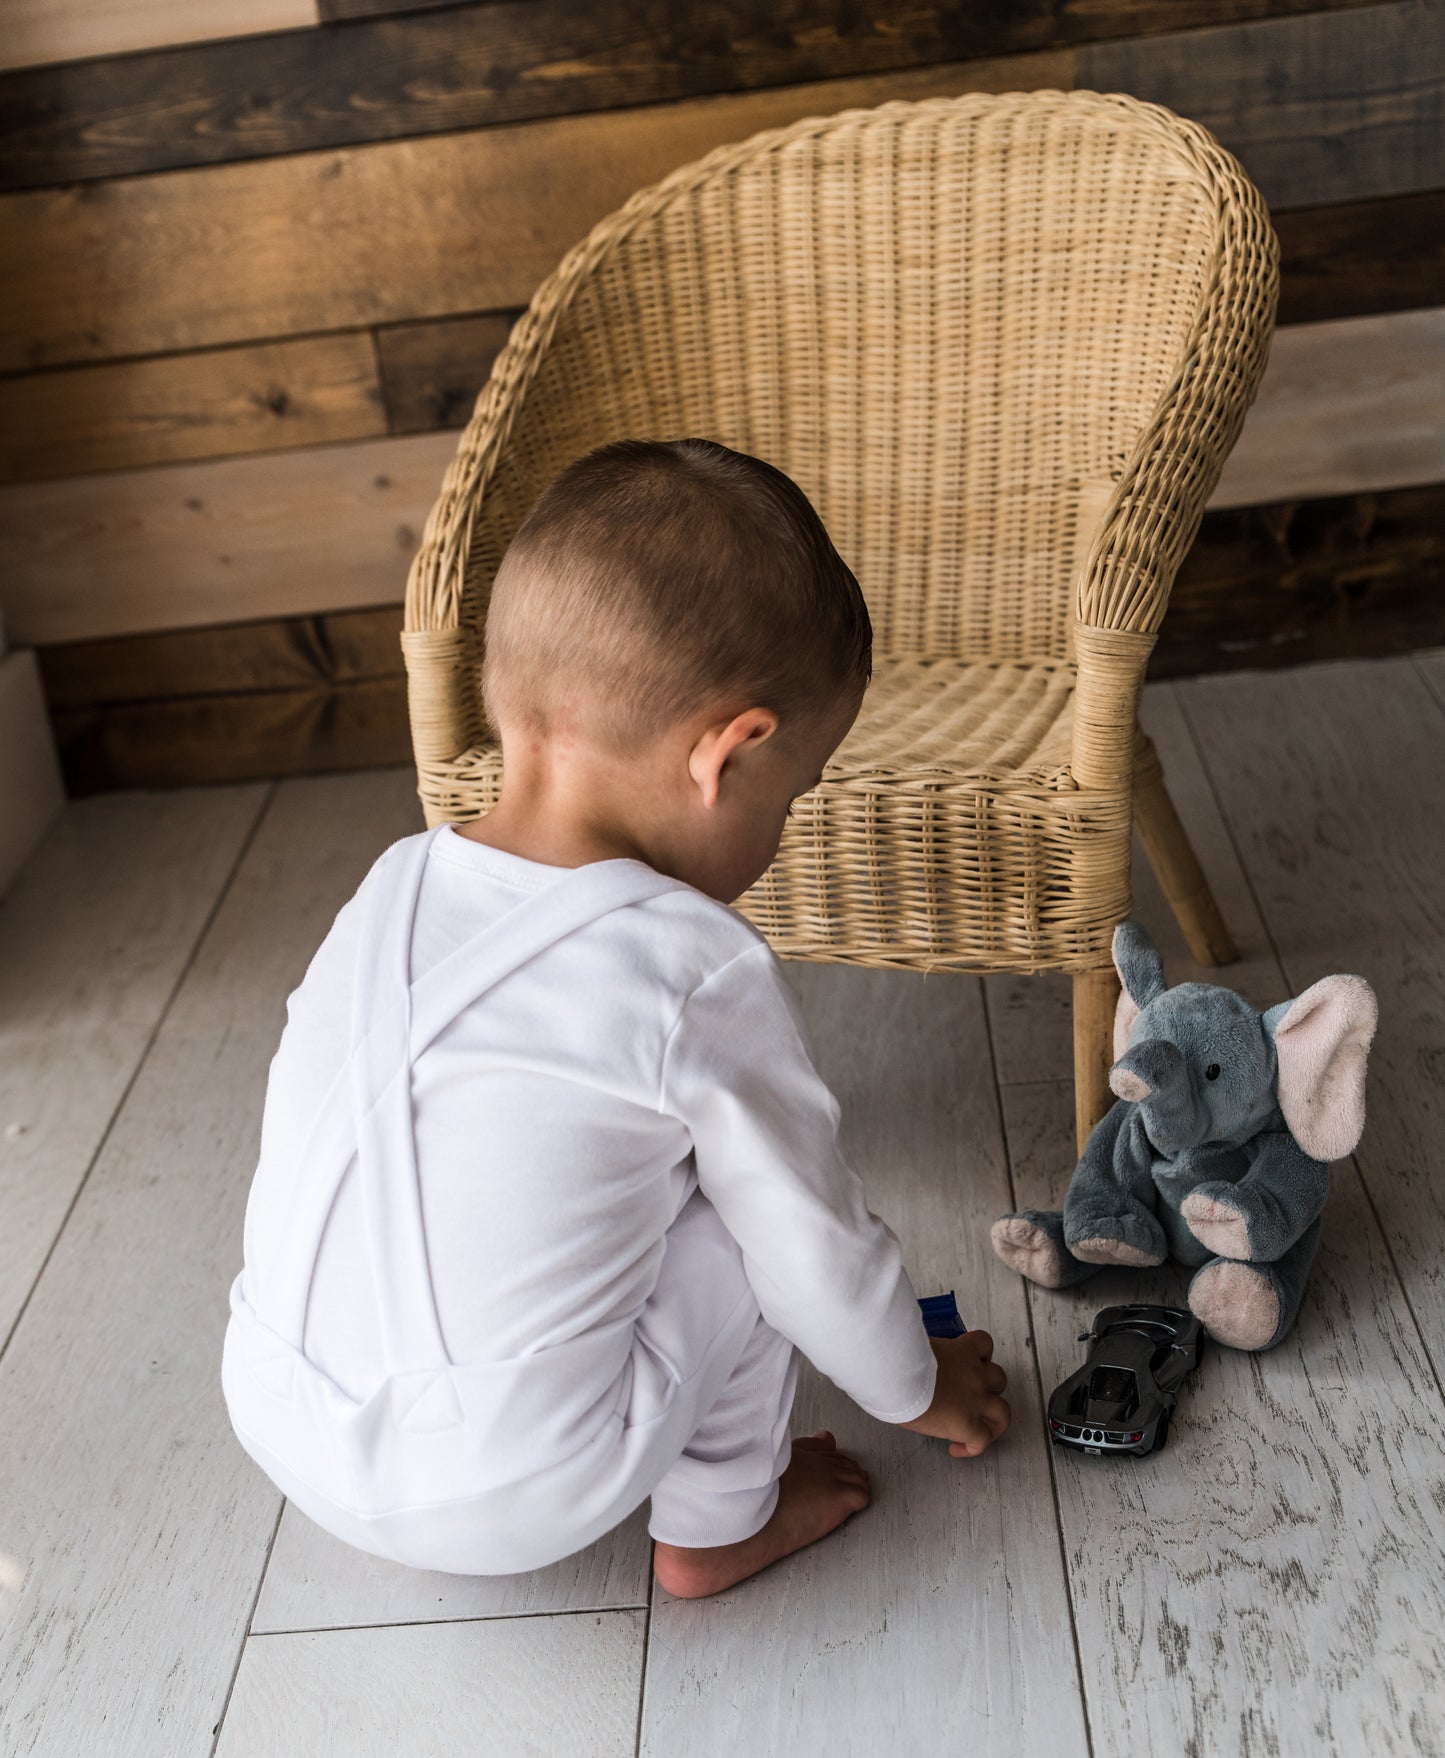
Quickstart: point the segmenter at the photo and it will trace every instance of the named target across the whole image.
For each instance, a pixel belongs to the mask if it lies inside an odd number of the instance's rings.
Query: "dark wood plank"
[[[68,791],[76,797],[113,788],[156,787],[285,776],[409,763],[411,759],[404,679],[384,678],[328,687],[209,696],[56,711],[52,720]]]
[[[1402,0],[1391,4],[1080,47],[1077,86],[1126,93],[1167,106],[1204,124],[1237,156],[1272,207],[1313,206],[1445,187],[1445,0]]]
[[[1430,486],[1206,513],[1196,544],[1181,566],[1149,672],[1156,677],[1290,665],[1316,660],[1400,653],[1445,641],[1445,483]]]
[[[331,23],[465,6],[470,0],[318,0],[320,16],[324,23]]]
[[[365,331],[88,367],[72,367],[0,380],[0,482],[16,482],[382,436],[387,430],[375,349]]]
[[[59,644],[37,650],[43,683],[51,710],[72,710],[179,698],[320,687],[399,678],[405,674],[400,645],[403,612],[400,604],[380,608]]]
[[[505,312],[427,323],[388,326],[375,332],[392,432],[398,434],[464,427],[518,313]]]
[[[666,106],[524,123],[476,133],[458,133],[0,196],[0,372],[511,308],[524,304],[569,247],[637,190],[724,143],[821,113],[897,99],[1072,85],[1072,50],[1059,50],[693,100]]]
[[[985,57],[1335,6],[1358,6],[1366,0],[1104,0],[990,0],[986,3],[889,6],[878,0],[715,0],[686,6],[677,0],[495,0],[489,5],[416,10],[392,0],[347,0],[328,15],[364,22],[38,71],[0,81],[0,115],[6,116],[0,187],[15,189],[350,144]]]
[[[1445,301],[1445,188],[1407,196],[1272,213],[1281,248],[1281,289],[1277,321],[1281,326],[1431,306]]]

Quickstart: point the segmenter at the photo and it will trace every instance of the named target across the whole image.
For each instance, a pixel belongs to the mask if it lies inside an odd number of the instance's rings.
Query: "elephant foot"
[[[1190,1310],[1198,1317],[1211,1337],[1229,1347],[1249,1351],[1263,1350],[1279,1332],[1282,1313],[1280,1296],[1268,1275],[1250,1264],[1219,1259],[1200,1268],[1190,1286],[1188,1299]]]
[[[1163,1254],[1148,1251],[1117,1237],[1098,1236],[1071,1242],[1070,1249],[1075,1257],[1086,1263],[1142,1268],[1159,1266],[1164,1260]]]
[[[1247,1260],[1252,1256],[1248,1224],[1243,1215],[1231,1203],[1195,1191],[1185,1198],[1180,1212],[1191,1232],[1208,1251],[1219,1257],[1237,1260]]]
[[[1010,1215],[995,1221],[991,1231],[993,1249],[1006,1266],[1038,1285],[1053,1289],[1060,1287],[1063,1280],[1063,1258],[1058,1242],[1042,1227],[1026,1215]]]

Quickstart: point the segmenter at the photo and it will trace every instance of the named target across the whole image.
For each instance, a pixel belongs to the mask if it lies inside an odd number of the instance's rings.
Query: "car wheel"
[[[1157,1426],[1152,1451],[1159,1451],[1166,1445],[1169,1431],[1171,1412],[1166,1409]]]

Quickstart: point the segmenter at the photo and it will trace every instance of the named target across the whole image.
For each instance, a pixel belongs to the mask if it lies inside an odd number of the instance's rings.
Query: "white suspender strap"
[[[411,943],[416,904],[434,833],[403,843],[378,873],[369,908],[359,930],[350,1067],[333,1083],[313,1126],[297,1176],[309,1185],[279,1283],[283,1306],[272,1321],[299,1349],[320,1237],[353,1150],[356,1154],[388,1372],[443,1366],[447,1361],[432,1290],[415,1157],[410,1075],[412,1063],[462,1011],[538,953],[609,912],[682,885],[631,859],[596,863],[560,878],[450,953],[413,985],[410,980]]]

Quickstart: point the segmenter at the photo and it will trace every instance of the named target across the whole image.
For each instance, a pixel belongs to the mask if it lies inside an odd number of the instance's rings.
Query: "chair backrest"
[[[1227,268],[1230,204],[1258,197],[1233,159],[1199,126],[1125,96],[1047,90],[901,103],[809,120],[717,151],[640,194],[593,231],[540,289],[484,389],[429,524],[408,590],[408,630],[459,631],[475,659],[491,579],[511,536],[540,491],[574,456],[613,437],[706,435],[765,458],[792,475],[812,499],[870,601],[879,653],[981,657],[1059,657],[1070,653],[1075,582],[1108,500],[1161,397],[1198,354],[1200,314]]]

